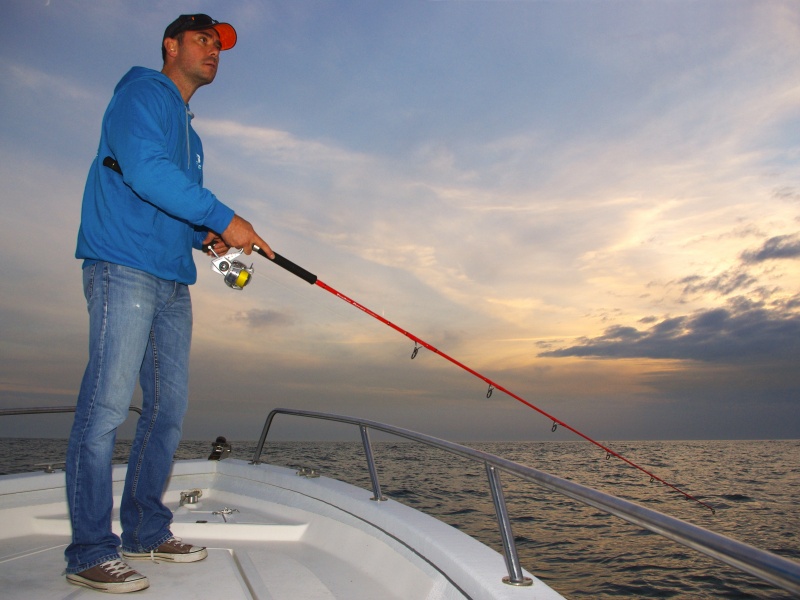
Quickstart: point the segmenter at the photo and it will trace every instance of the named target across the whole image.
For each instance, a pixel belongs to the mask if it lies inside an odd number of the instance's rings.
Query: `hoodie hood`
[[[115,95],[131,83],[148,79],[152,79],[161,83],[170,89],[180,103],[184,105],[180,92],[174,82],[168,77],[159,71],[143,67],[135,66],[130,69],[115,86],[114,93]]]

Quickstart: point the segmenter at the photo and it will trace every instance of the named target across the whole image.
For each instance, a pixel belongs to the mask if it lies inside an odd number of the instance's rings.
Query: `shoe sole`
[[[71,584],[109,593],[126,593],[133,592],[145,589],[149,587],[149,580],[145,577],[130,582],[112,583],[97,582],[74,574],[68,574],[66,577],[67,581]]]
[[[144,553],[122,553],[123,558],[129,560],[146,560],[157,559],[170,562],[181,563],[187,563],[196,562],[205,559],[208,554],[206,548],[199,551],[186,554],[168,553],[163,553],[155,552],[151,554],[150,552]]]

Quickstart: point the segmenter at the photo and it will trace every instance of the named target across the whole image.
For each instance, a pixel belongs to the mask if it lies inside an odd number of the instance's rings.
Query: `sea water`
[[[585,442],[508,442],[464,444],[615,495],[788,558],[800,561],[800,440],[773,441],[670,441],[614,442],[610,448],[716,509],[714,514],[618,460]],[[666,539],[504,473],[502,481],[522,566],[569,598],[791,598],[789,594]],[[411,442],[372,442],[384,495],[423,511],[475,537],[500,552],[502,548],[484,466]],[[359,442],[269,442],[261,460],[291,467],[310,466],[327,475],[371,490],[364,454]],[[0,438],[0,474],[29,471],[34,463],[63,459],[67,441]],[[211,451],[211,442],[183,441],[175,458],[206,458]],[[256,442],[232,442],[234,458],[251,460]],[[118,441],[114,461],[125,463],[130,442]]]

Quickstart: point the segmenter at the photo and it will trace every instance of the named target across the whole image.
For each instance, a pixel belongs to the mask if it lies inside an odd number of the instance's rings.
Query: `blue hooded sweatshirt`
[[[191,126],[193,116],[175,84],[159,71],[134,66],[118,83],[103,119],[98,154],[90,168],[84,194],[75,258],[84,259],[84,265],[105,261],[138,269],[163,279],[188,284],[196,282],[196,271],[191,248],[199,248],[209,229],[220,233],[226,229],[235,213],[202,186],[203,149],[200,139]],[[108,155],[118,162],[122,175],[101,163]]]

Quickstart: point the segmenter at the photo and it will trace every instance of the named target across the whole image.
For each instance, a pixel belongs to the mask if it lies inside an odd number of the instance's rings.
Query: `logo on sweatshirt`
[[[200,154],[196,154],[196,166],[198,170],[202,170],[202,163]]]

